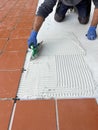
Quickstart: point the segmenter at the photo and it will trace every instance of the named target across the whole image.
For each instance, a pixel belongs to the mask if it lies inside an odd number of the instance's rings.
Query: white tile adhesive
[[[80,98],[91,97],[95,97],[96,87],[92,74],[88,66],[85,62],[84,58],[86,54],[84,49],[81,47],[79,42],[73,33],[69,32],[70,33],[65,33],[65,37],[59,37],[55,39],[48,39],[43,43],[43,47],[40,53],[40,55],[37,59],[30,61],[31,51],[28,51],[24,67],[25,70],[22,75],[21,79],[17,96],[21,99],[36,99],[41,98],[48,99],[53,98],[57,99],[62,98]]]

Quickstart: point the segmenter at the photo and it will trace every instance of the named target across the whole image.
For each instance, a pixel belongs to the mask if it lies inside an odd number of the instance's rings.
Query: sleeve
[[[95,7],[96,8],[98,8],[98,0],[93,0]]]
[[[40,16],[41,16],[45,18],[53,11],[53,7],[54,7],[57,1],[58,0],[44,0],[44,2],[42,3],[38,9],[37,14],[35,15]]]

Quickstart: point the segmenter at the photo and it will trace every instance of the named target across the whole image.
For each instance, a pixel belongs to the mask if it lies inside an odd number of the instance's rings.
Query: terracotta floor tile
[[[7,9],[7,11],[13,7],[13,6],[17,0],[12,1],[14,0],[8,0],[4,2],[2,6],[3,8],[0,9],[3,10]],[[10,5],[10,3],[11,3],[11,4]],[[8,13],[9,12],[7,12],[7,13]]]
[[[3,14],[1,10],[0,13],[0,22],[1,22],[5,15],[4,12]]]
[[[8,0],[5,4],[3,8],[7,13],[7,15],[9,11],[13,8],[14,8],[15,4],[16,4],[17,0]]]
[[[12,110],[13,105],[13,101],[0,101],[0,130],[8,130],[8,127],[9,123]]]
[[[19,18],[14,16],[15,17],[9,17],[9,16],[5,18],[2,23],[4,28],[5,26],[6,28],[11,30],[12,29],[14,28],[17,23]]]
[[[10,34],[10,31],[8,30],[3,29],[5,30],[1,29],[0,29],[0,38],[9,38]]]
[[[3,15],[1,10],[0,13],[0,23],[4,17],[4,13]]]
[[[7,43],[7,39],[0,39],[0,51],[2,51],[3,50],[6,43]]]
[[[58,100],[58,106],[59,118],[59,122],[60,130],[98,130],[98,108],[95,100],[91,99],[82,99],[84,100],[80,99],[76,99],[78,100]]]
[[[0,26],[0,31],[2,29],[3,30],[7,30],[7,29],[3,23],[1,21]],[[8,38],[8,37],[7,36],[7,38]]]
[[[10,11],[8,15],[8,16],[13,17],[19,17],[21,14],[21,9],[19,7],[15,6],[15,8]]]
[[[33,19],[35,15],[35,10],[33,13],[33,8],[31,14],[30,12],[26,12],[25,9],[22,15],[24,17],[29,17]],[[27,21],[29,22],[28,19]]]
[[[23,17],[24,15],[30,15],[32,17],[32,15],[35,15],[35,11],[33,11],[35,9],[31,7],[29,7],[30,8],[24,9],[24,11],[23,11]],[[33,11],[33,12],[32,12]]]
[[[27,39],[29,37],[31,30],[32,29],[17,29],[13,31],[11,37],[11,38],[16,39],[14,38],[19,39]]]
[[[20,19],[20,22],[24,22],[24,23],[28,21],[25,19],[29,19],[27,20],[32,23],[33,26],[33,24],[34,18],[27,17],[29,18],[25,17],[27,18],[24,17]]]
[[[22,69],[22,68],[24,64],[26,52],[24,51],[19,52],[21,51],[10,52],[9,51],[2,53],[0,56],[0,70],[11,70]]]
[[[7,44],[5,48],[6,51],[24,51],[22,50],[26,51],[28,47],[27,44],[27,39],[10,39]]]
[[[37,5],[38,1],[39,0],[30,0],[30,1],[26,3],[26,8],[31,7],[32,7],[34,10]],[[33,7],[32,5],[33,3]]]
[[[16,96],[16,95],[19,85],[21,75],[21,71],[0,71],[0,98],[15,98]]]
[[[31,22],[22,22],[18,23],[19,24],[15,27],[18,29],[22,28],[27,29],[31,29],[32,30],[33,23]]]
[[[53,100],[36,100],[32,101],[17,101],[16,109],[15,113],[14,122],[13,120],[12,130],[56,130],[56,120],[55,113],[56,115],[55,110],[55,104]]]
[[[29,15],[27,15],[23,16],[20,20],[22,22],[27,22],[27,18],[30,23],[31,21],[33,25],[34,17],[33,15],[27,16]]]
[[[2,7],[7,0],[0,0],[0,9]]]

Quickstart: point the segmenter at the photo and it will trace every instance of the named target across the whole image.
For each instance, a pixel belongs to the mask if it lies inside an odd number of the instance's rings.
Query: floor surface
[[[0,0],[0,125],[0,130],[58,130],[98,130],[98,105],[96,101],[97,97],[97,90],[96,93],[96,98],[90,98],[68,99],[38,99],[18,99],[17,94],[20,88],[19,88],[21,77],[24,71],[24,65],[28,47],[27,46],[27,40],[29,36],[31,31],[35,13],[37,7],[38,1],[36,0]],[[85,26],[79,24],[77,18],[77,14],[73,12],[72,13],[68,12],[65,22],[60,23],[56,23],[53,18],[54,12],[49,16],[43,25],[39,33],[38,37],[38,41],[42,40],[46,42],[52,38],[61,38],[61,31],[63,37],[66,33],[70,34],[74,34],[76,38],[79,42],[81,46],[86,52],[84,59],[92,73],[93,78],[97,87],[98,81],[98,67],[97,69],[98,63],[98,38],[94,41],[89,41],[85,36],[86,33],[89,26],[90,22]],[[33,91],[28,87],[27,92]],[[39,0],[39,6],[42,1],[43,0]],[[93,7],[92,10],[93,13]],[[91,16],[92,18],[92,13]],[[90,20],[91,22],[91,17]]]

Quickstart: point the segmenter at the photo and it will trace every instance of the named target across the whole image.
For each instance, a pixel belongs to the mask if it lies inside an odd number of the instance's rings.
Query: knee
[[[65,15],[62,16],[56,13],[55,12],[54,18],[56,22],[62,22],[64,20],[65,16]]]
[[[89,17],[78,17],[78,19],[81,25],[82,24],[87,24],[89,21]]]

